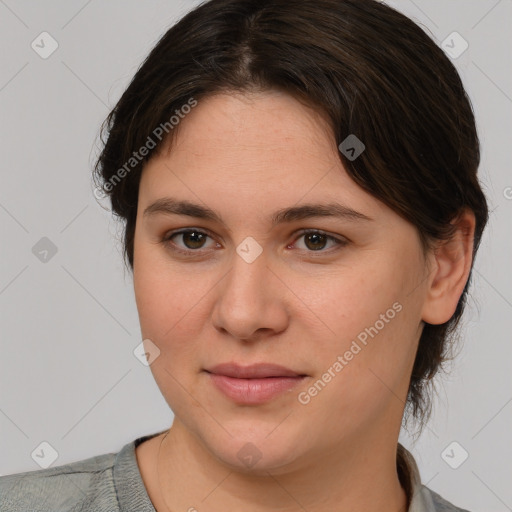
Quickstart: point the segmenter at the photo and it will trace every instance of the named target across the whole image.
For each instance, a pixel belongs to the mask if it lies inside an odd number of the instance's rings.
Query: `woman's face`
[[[217,95],[201,101],[181,122],[172,150],[153,157],[142,172],[134,246],[134,285],[143,339],[149,352],[159,353],[150,366],[159,388],[176,417],[199,447],[230,466],[263,469],[292,468],[315,458],[338,456],[355,446],[378,447],[387,436],[397,438],[424,313],[429,276],[416,228],[349,179],[327,124],[319,115],[285,94],[274,92],[256,95]],[[249,376],[235,370],[261,364],[283,366],[287,371],[260,365]],[[181,202],[193,203],[197,208],[178,208]],[[222,363],[236,366],[216,369]]]

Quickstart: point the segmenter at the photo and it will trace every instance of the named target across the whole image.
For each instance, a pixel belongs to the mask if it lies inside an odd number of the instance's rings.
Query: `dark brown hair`
[[[466,207],[476,215],[475,254],[488,217],[486,200],[478,181],[479,145],[472,108],[456,70],[444,53],[418,25],[397,11],[374,0],[210,0],[198,6],[167,31],[138,70],[129,86],[104,123],[102,131],[103,148],[95,167],[95,177],[102,191],[110,197],[113,211],[124,223],[124,253],[132,269],[139,180],[144,163],[176,134],[170,117],[182,113],[183,106],[215,93],[263,91],[273,89],[284,91],[325,115],[331,126],[337,145],[353,134],[365,144],[366,150],[352,162],[340,152],[340,157],[349,175],[360,186],[416,226],[425,250],[431,247],[431,242],[448,238],[452,235],[450,222]],[[454,332],[464,309],[470,276],[452,319],[441,325],[424,325],[411,377],[406,410],[422,423],[430,416],[431,400],[426,387],[448,356],[448,337]],[[166,137],[157,137],[154,130],[164,126]]]

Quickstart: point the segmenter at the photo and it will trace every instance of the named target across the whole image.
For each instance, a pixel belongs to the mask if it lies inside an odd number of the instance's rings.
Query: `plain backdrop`
[[[94,198],[91,174],[100,124],[121,95],[140,63],[165,31],[198,1],[47,0],[43,2],[0,0],[0,38],[3,58],[0,73],[1,158],[0,223],[2,228],[0,279],[1,341],[0,374],[0,475],[39,469],[31,454],[46,441],[58,454],[53,466],[115,451],[136,437],[163,430],[172,423],[172,415],[149,371],[132,353],[141,341],[130,273],[123,269],[119,226]],[[475,109],[482,146],[481,180],[490,204],[491,216],[475,266],[471,296],[463,322],[461,350],[448,376],[438,379],[438,396],[430,423],[416,444],[405,432],[400,439],[416,456],[424,483],[458,506],[484,512],[512,510],[512,389],[510,319],[512,315],[511,260],[512,176],[510,170],[512,119],[511,27],[512,4],[510,0],[406,0],[388,2],[415,20],[442,46],[444,40],[459,53],[468,42],[468,48],[454,59]],[[446,452],[460,461],[467,451],[467,458],[456,470],[447,463]],[[59,46],[47,59],[40,56],[54,44]],[[46,38],[36,51],[31,45]]]

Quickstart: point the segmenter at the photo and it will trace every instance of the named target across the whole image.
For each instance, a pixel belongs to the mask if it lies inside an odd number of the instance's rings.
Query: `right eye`
[[[206,233],[197,229],[186,229],[168,234],[162,239],[162,243],[168,248],[173,251],[189,254],[195,252],[199,252],[198,249],[203,249],[207,239],[211,237]],[[181,236],[182,246],[178,245],[173,239]]]

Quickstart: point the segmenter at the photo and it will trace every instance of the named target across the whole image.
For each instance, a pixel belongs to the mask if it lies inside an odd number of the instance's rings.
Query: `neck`
[[[370,438],[366,435],[364,441],[351,440],[334,452],[320,454],[289,470],[285,469],[261,471],[256,475],[227,465],[211,454],[198,439],[176,417],[173,425],[160,444],[157,465],[157,471],[161,502],[165,504],[159,512],[182,510],[207,509],[211,511],[246,510],[253,512],[264,512],[271,510],[286,512],[304,511],[317,512],[328,510],[345,511],[360,510],[386,512],[405,512],[408,508],[408,497],[400,482],[397,470],[397,439],[382,439],[382,430],[379,438]]]

